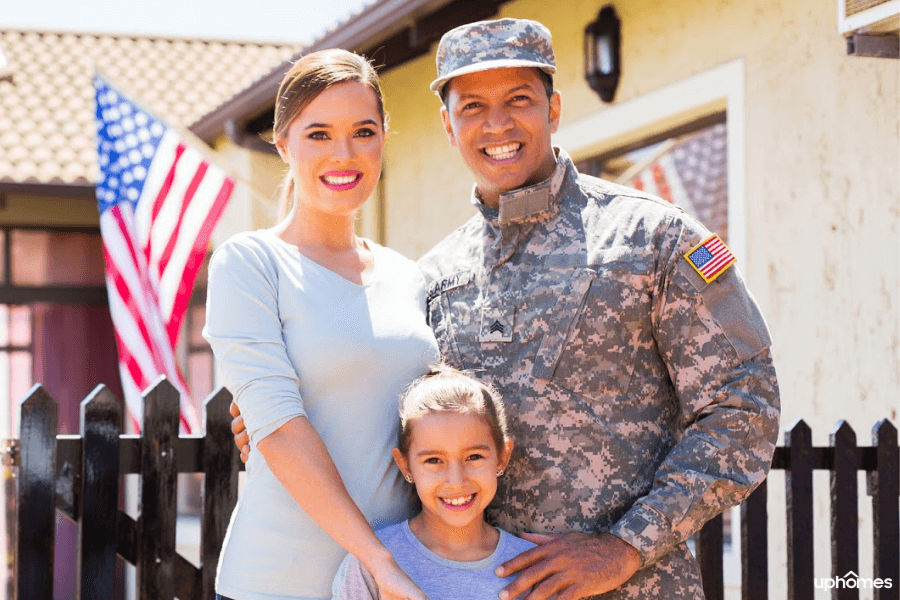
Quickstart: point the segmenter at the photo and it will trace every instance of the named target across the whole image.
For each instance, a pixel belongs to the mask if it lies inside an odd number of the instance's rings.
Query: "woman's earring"
[[[503,469],[499,469],[496,473],[497,478],[498,477],[500,477],[503,475],[504,471]]]
[[[413,482],[413,480],[411,476],[407,474],[407,475],[404,476],[407,482],[412,484]]]

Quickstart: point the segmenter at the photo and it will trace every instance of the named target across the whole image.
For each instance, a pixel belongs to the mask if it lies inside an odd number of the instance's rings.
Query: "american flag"
[[[234,181],[178,135],[97,75],[95,79],[98,158],[100,170],[96,188],[107,269],[106,275],[111,315],[115,327],[119,354],[119,366],[126,403],[135,425],[139,428],[142,411],[141,393],[160,375],[166,375],[181,394],[181,422],[184,432],[199,431],[199,420],[189,398],[187,384],[175,360],[175,348],[193,286],[213,229],[234,189]]]
[[[737,260],[718,236],[714,234],[685,254],[687,260],[702,277],[706,283],[711,282]]]

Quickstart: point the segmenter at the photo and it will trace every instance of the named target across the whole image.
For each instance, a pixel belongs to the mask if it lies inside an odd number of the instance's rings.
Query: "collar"
[[[560,192],[567,173],[575,170],[574,164],[568,154],[562,148],[554,147],[557,160],[556,168],[549,178],[539,183],[500,194],[499,201],[499,209],[485,205],[475,185],[473,188],[472,201],[486,220],[498,220],[501,226],[525,223],[554,213],[560,201]]]

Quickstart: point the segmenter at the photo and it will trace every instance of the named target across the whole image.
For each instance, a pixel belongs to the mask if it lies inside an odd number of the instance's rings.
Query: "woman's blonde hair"
[[[383,95],[377,73],[371,63],[365,58],[357,54],[341,49],[328,49],[305,55],[294,63],[281,82],[276,100],[273,133],[274,142],[285,141],[290,124],[320,93],[337,84],[347,82],[358,82],[370,87],[374,92],[383,130],[387,127],[387,118],[384,108]],[[288,170],[283,181],[279,198],[279,216],[283,218],[289,211],[293,193],[293,176]]]
[[[408,454],[411,437],[411,424],[417,418],[435,412],[452,412],[466,414],[476,414],[484,419],[488,424],[498,452],[502,453],[506,443],[510,439],[504,405],[499,393],[491,386],[481,382],[469,375],[446,365],[440,364],[431,367],[429,373],[413,382],[400,400],[399,410],[401,423],[398,444],[398,448],[404,455]]]

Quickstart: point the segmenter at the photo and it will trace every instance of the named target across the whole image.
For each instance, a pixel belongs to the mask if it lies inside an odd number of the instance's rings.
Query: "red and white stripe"
[[[665,154],[645,168],[631,180],[630,185],[635,188],[657,196],[682,208],[692,216],[697,217],[696,210],[690,196],[685,187],[674,160],[671,154]]]
[[[150,167],[142,194],[133,213],[126,202],[104,212],[100,219],[107,260],[107,283],[112,318],[116,329],[121,377],[127,406],[138,426],[142,412],[141,393],[161,375],[166,375],[181,394],[181,425],[186,432],[198,431],[199,419],[189,399],[188,387],[175,361],[175,348],[195,278],[206,252],[212,231],[234,187],[233,181],[175,134],[169,131],[164,134]]]
[[[714,277],[736,261],[736,259],[727,247],[717,235],[713,235],[702,244],[714,257],[698,269],[702,276],[708,281]]]

